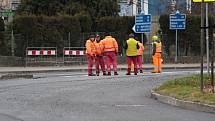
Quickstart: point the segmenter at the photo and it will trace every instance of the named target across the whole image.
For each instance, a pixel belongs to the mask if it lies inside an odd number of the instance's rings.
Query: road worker
[[[139,49],[138,51],[137,62],[138,69],[140,73],[143,73],[143,69],[142,64],[143,60],[141,59],[143,59],[144,47],[143,43],[140,41],[138,41]],[[138,40],[138,38],[134,38],[137,40]]]
[[[153,64],[155,67],[153,71],[151,72],[154,73],[161,73],[162,69],[161,71],[162,61],[161,57],[162,51],[162,45],[160,39],[159,40],[158,36],[154,36],[152,37],[153,43],[152,42],[153,46],[153,54],[152,58],[153,60]]]
[[[126,75],[131,75],[131,68],[133,62],[134,65],[134,75],[137,75],[138,71],[137,66],[137,59],[139,47],[138,41],[134,39],[134,35],[132,32],[129,36],[129,38],[126,42],[125,48],[126,50],[127,60],[128,66]]]
[[[106,56],[107,70],[108,74],[106,75],[110,76],[111,74],[111,62],[113,66],[114,75],[118,75],[117,70],[117,61],[116,57],[118,53],[118,45],[116,39],[112,37],[108,32],[107,34],[106,32],[105,37],[101,42],[102,48],[103,46],[104,55]]]
[[[96,75],[92,73],[92,70],[96,54],[96,52],[95,48],[96,50],[94,42],[95,41],[95,37],[92,33],[89,38],[89,40],[87,40],[85,45],[86,47],[86,55],[88,63],[88,76],[94,76]]]
[[[105,74],[106,76],[105,66],[103,56],[103,51],[102,46],[100,42],[100,36],[98,35],[97,34],[95,40],[96,54],[96,59],[95,57],[96,63],[96,75],[99,76],[100,71],[99,66],[100,66],[104,76]]]

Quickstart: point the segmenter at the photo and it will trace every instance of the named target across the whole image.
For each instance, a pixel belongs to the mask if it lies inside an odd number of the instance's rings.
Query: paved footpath
[[[58,71],[86,71],[87,69],[87,65],[75,65],[73,66],[59,66],[43,67],[45,66],[37,67],[0,67],[0,74],[3,73],[18,73],[33,72],[31,73],[37,72],[35,73],[39,72],[43,72]],[[163,67],[163,69],[196,69],[200,68],[200,64],[164,64]],[[153,69],[153,66],[150,64],[144,64],[143,67],[145,70],[149,70]],[[127,67],[127,65],[123,64],[125,65],[118,65],[118,69],[121,70],[125,70]]]

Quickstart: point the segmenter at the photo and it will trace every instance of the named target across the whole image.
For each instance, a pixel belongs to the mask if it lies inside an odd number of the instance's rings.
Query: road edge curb
[[[56,70],[58,69],[54,70],[50,69],[51,70],[47,69],[49,70],[38,70],[24,71],[10,71],[0,72],[4,74],[5,73],[11,73],[9,74],[14,73],[22,74],[31,73],[40,73],[55,72],[74,72],[78,71],[83,72],[87,72],[88,69],[86,68],[82,69],[60,69]],[[164,71],[166,69],[195,69],[200,68],[195,66],[193,67],[163,67]],[[127,67],[121,67],[123,68],[118,68],[119,71],[126,70],[127,70]],[[152,67],[149,67],[145,68],[142,69],[146,70],[151,70],[154,68]]]
[[[33,78],[33,74],[4,74],[6,75],[1,75],[0,78],[0,80],[4,80],[15,79],[19,78],[32,79]]]
[[[198,111],[210,113],[214,113],[215,115],[215,105],[211,105],[205,104],[189,101],[180,100],[173,97],[162,95],[158,93],[157,93],[153,90],[151,90],[151,98],[159,101],[160,102],[174,106],[179,107],[186,109]]]

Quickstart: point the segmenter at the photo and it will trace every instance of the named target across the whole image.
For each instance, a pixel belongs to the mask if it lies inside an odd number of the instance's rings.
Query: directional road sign
[[[175,13],[177,14],[170,14],[169,18],[170,20],[170,28],[171,30],[184,29],[186,28],[186,14],[181,14],[178,12]]]
[[[139,16],[138,14],[135,18],[135,24],[133,28],[134,32],[137,33],[150,33],[151,31],[151,15],[147,15],[141,14]]]
[[[215,2],[215,0],[204,0],[204,2]],[[193,2],[203,2],[203,0],[193,0]]]
[[[0,16],[6,17],[10,16],[14,16],[16,14],[14,12],[10,11],[2,11],[4,12],[0,12]]]

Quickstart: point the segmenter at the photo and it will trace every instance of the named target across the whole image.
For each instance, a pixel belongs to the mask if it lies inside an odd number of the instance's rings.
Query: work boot
[[[131,75],[131,69],[129,68],[128,67],[126,75]]]
[[[111,72],[108,72],[107,76],[111,76]]]
[[[143,73],[142,69],[141,71],[140,69],[140,73]]]
[[[161,73],[163,71],[159,70],[158,69],[157,73]]]
[[[105,71],[103,72],[103,76],[106,76],[107,75]]]
[[[88,76],[97,76],[94,74],[88,74]]]
[[[138,71],[136,67],[134,70],[134,75],[137,75]]]
[[[154,70],[150,73],[158,73],[158,70]]]
[[[96,75],[97,76],[99,76],[99,72],[97,70]]]
[[[114,75],[120,75],[116,72],[114,72]]]

